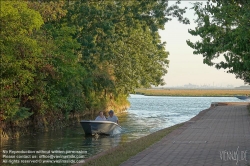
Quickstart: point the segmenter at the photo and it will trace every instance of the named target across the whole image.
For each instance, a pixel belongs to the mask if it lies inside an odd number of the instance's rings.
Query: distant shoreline
[[[160,89],[153,88],[149,89],[137,89],[135,90],[135,94],[138,94],[148,96],[170,96],[189,97],[228,97],[243,96],[247,95],[250,96],[250,89],[247,90],[243,89]]]

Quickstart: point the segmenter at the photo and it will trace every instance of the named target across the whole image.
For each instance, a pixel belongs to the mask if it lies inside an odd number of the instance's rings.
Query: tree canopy
[[[227,72],[235,74],[237,78],[243,79],[246,83],[250,84],[250,17],[250,2],[246,0],[208,0],[205,6],[200,3],[195,3],[193,7],[194,11],[197,16],[196,22],[198,26],[193,30],[189,30],[189,33],[192,35],[201,37],[201,40],[196,42],[192,42],[188,39],[187,43],[190,47],[194,49],[194,54],[199,54],[203,55],[204,60],[202,61],[206,64],[210,66],[214,66],[219,69],[222,68],[227,70]],[[218,62],[212,61],[223,55],[225,60]]]
[[[27,118],[48,117],[53,114],[62,114],[67,118],[69,114],[77,112],[82,113],[86,111],[113,108],[119,105],[128,104],[127,97],[136,88],[164,84],[162,77],[167,73],[168,61],[168,53],[165,49],[165,43],[161,42],[158,30],[164,28],[164,24],[172,18],[177,17],[179,21],[186,24],[188,20],[182,16],[186,10],[178,8],[178,3],[172,6],[168,6],[168,1],[158,0],[126,1],[122,0],[110,1],[83,0],[78,1],[37,1],[25,0],[21,1],[1,1],[0,26],[1,30],[0,37],[1,56],[0,73],[1,98],[0,109],[1,119],[8,121],[15,121]]]
[[[38,12],[28,8],[27,4],[22,2],[13,2],[8,1],[4,2],[1,2],[0,19],[0,24],[1,30],[0,37],[1,59],[0,69],[1,73],[0,78],[1,76],[0,84],[1,90],[0,92],[1,96],[0,103],[1,113],[4,114],[3,118],[17,118],[16,116],[25,118],[32,114],[26,111],[30,109],[23,106],[21,101],[27,100],[27,98],[32,98],[31,94],[36,87],[34,86],[34,82],[37,75],[37,67],[42,63],[42,59],[39,56],[41,51],[36,40],[32,38],[32,34],[42,26],[43,22],[42,18]]]

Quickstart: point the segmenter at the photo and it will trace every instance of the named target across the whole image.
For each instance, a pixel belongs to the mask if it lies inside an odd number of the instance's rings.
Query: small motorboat
[[[250,97],[248,96],[234,96],[237,97],[238,99],[245,100],[250,99]]]
[[[110,121],[104,121],[86,120],[81,120],[80,123],[85,133],[85,135],[93,135],[97,134],[102,135],[115,135],[121,133],[122,128],[121,127],[121,126],[114,122]]]

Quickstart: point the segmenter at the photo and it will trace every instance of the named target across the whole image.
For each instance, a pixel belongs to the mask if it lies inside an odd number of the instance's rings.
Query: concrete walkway
[[[213,103],[211,108],[203,111],[198,115],[196,117],[185,123],[185,125],[165,137],[160,141],[133,157],[120,165],[122,166],[184,166],[182,165],[193,166],[247,166],[250,162],[250,117],[245,103],[228,103],[228,105],[221,103]]]

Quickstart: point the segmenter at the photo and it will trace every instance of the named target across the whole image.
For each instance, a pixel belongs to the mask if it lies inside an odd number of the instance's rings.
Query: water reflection
[[[88,156],[89,157],[93,154],[100,152],[104,150],[106,150],[116,146],[119,145],[119,144],[121,140],[121,135],[116,135],[112,136],[101,136],[95,137],[97,136],[91,137],[92,136],[85,137],[83,141],[82,142],[82,148],[86,150],[88,153],[87,157]]]

